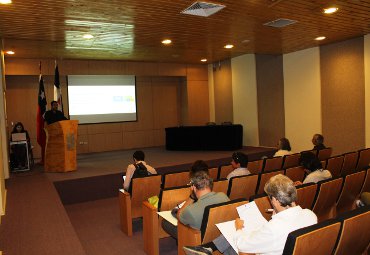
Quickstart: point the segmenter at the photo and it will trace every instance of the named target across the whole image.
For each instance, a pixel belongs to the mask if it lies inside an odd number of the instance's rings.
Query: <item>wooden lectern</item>
[[[45,161],[44,166],[45,172],[65,172],[77,170],[76,157],[77,131],[78,124],[78,120],[63,120],[49,125],[45,128],[46,132],[46,136]]]

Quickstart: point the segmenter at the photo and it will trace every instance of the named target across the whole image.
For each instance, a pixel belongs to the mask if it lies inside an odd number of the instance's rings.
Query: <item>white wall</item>
[[[286,137],[290,140],[293,151],[298,152],[312,148],[313,146],[311,141],[313,134],[322,132],[321,95],[320,68],[320,56],[319,47],[312,48],[283,55],[284,77],[285,125],[285,131]]]
[[[259,146],[258,119],[257,96],[256,70],[255,59],[255,55],[251,54],[247,54],[231,59],[233,106],[233,119],[235,124],[243,124],[243,146]]]
[[[370,34],[369,34],[364,37],[364,56],[365,66],[364,64],[365,72],[365,144],[366,148],[370,148]]]

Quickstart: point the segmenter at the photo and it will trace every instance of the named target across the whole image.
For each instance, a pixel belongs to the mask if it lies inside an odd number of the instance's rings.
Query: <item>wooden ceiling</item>
[[[11,5],[0,5],[0,36],[3,40],[3,49],[15,51],[15,55],[6,57],[19,58],[84,59],[96,59],[142,61],[196,63],[200,63],[200,58],[207,58],[209,63],[248,53],[269,54],[281,54],[361,36],[370,33],[370,0],[309,0],[213,0],[209,2],[225,5],[224,9],[209,17],[203,17],[181,14],[183,10],[192,4],[194,0],[102,0],[98,1],[84,0],[13,0]],[[262,25],[279,18],[296,20],[296,23],[283,28],[273,28]],[[340,9],[337,13],[330,15],[322,13],[323,8],[333,4]],[[169,37],[173,43],[168,46],[161,45],[161,41]],[[86,33],[94,35],[93,39],[88,40],[81,38]],[[319,36],[326,36],[326,40],[318,42],[313,39]],[[230,43],[236,46],[232,49],[226,50],[223,46]]]

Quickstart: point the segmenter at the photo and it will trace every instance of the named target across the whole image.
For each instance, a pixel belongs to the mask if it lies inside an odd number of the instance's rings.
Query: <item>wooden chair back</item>
[[[359,153],[357,152],[351,152],[343,154],[344,158],[343,164],[341,172],[342,175],[346,175],[355,172],[358,160]]]
[[[317,215],[319,222],[335,217],[336,202],[340,193],[343,181],[343,178],[337,178],[321,181],[317,184],[319,185],[314,204],[313,208],[313,212]]]
[[[275,170],[279,170],[282,169],[283,163],[283,157],[273,157],[271,158],[266,158],[264,161],[263,171],[261,172],[270,172]]]
[[[284,170],[276,170],[278,171],[274,171],[265,173],[261,173],[260,175],[259,182],[256,194],[260,194],[264,193],[264,187],[267,181],[272,177],[279,174],[284,174]]]
[[[337,202],[336,211],[337,209],[337,214],[352,210],[356,208],[355,200],[359,198],[361,190],[362,187],[365,179],[366,173],[366,171],[362,171],[348,175],[344,177],[344,182],[342,190]]]
[[[315,193],[316,195],[318,185],[315,183],[307,183],[309,184],[304,184],[296,187],[297,189],[297,205],[300,205],[302,208],[307,209],[312,209],[312,207],[315,197]]]
[[[230,172],[231,173],[233,170],[233,169],[232,165],[223,165],[225,166],[220,166],[219,175],[219,179],[226,178]]]
[[[240,176],[232,177],[229,181],[228,190],[227,194],[231,200],[242,198],[250,199],[250,196],[254,195],[257,187],[258,180],[258,176],[259,175],[255,174],[254,175]]]
[[[142,209],[142,205],[143,201],[147,201],[148,198],[156,195],[158,196],[160,192],[161,180],[161,175],[152,175],[145,177],[137,178],[133,178],[131,183],[132,187],[132,191],[131,195],[127,192],[120,190],[119,195],[120,220],[121,226],[121,230],[129,236],[132,236],[132,221],[134,218],[143,217]]]
[[[303,182],[305,176],[305,172],[303,167],[301,166],[295,166],[297,167],[287,168],[285,171],[285,175],[291,179],[294,182],[298,181]]]
[[[322,168],[325,169],[326,169],[327,165],[327,160],[324,160],[320,161],[322,165]]]
[[[284,160],[283,167],[281,168],[285,169],[297,166],[299,165],[300,153],[294,153],[296,154],[286,155],[284,156]]]
[[[332,148],[330,147],[326,148],[323,149],[319,150],[318,151],[317,156],[321,162],[322,159],[323,160],[325,160],[331,157],[332,152]]]
[[[365,172],[367,172],[366,175],[364,183],[361,190],[361,193],[366,192],[370,192],[370,169],[369,169]]]
[[[263,168],[263,164],[264,160],[262,159],[258,160],[249,162],[248,163],[247,167],[248,169],[251,173],[252,174],[257,174],[261,173]]]
[[[224,192],[222,193],[227,194],[228,188],[229,183],[228,180],[224,178],[225,179],[220,179],[213,182],[213,191],[216,192]]]
[[[313,254],[318,255],[323,255],[332,254],[335,247],[336,241],[341,227],[341,223],[335,220],[329,220],[318,224],[317,224],[291,232],[288,236],[284,249],[283,254],[290,255],[309,255]]]
[[[359,157],[357,167],[357,171],[358,171],[369,168],[370,160],[370,148],[368,148],[359,151]]]
[[[190,187],[188,186],[180,186],[182,187],[178,187],[163,189],[160,192],[158,206],[158,211],[166,211],[171,210],[176,207],[179,203],[181,203],[189,198],[190,194]]]
[[[261,195],[257,195],[250,197],[249,201],[251,202],[254,201],[264,218],[269,221],[271,218],[272,214],[273,213],[266,210],[271,209],[273,208],[271,204],[270,200],[266,194],[259,194]]]
[[[162,184],[163,182],[162,188],[165,189],[174,187],[178,187],[187,185],[189,182],[189,171],[184,171],[182,172],[168,173],[163,175],[163,179]]]
[[[327,160],[327,164],[325,168],[323,168],[329,170],[333,177],[335,178],[340,176],[344,160],[344,156],[342,155],[340,156],[332,157]]]
[[[370,236],[369,232],[370,226],[370,206],[366,206],[347,213],[343,215],[338,218],[342,223],[342,227],[336,249],[334,253],[336,255],[359,254],[365,254],[370,242]]]
[[[214,179],[212,180],[216,180],[218,179],[219,171],[218,167],[214,167],[216,168],[210,168],[209,170],[209,174],[210,178]]]

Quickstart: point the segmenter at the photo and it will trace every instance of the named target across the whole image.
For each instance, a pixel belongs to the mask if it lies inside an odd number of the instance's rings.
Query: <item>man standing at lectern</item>
[[[46,111],[44,117],[44,118],[48,125],[53,124],[51,123],[57,122],[63,120],[67,120],[67,119],[62,112],[58,110],[58,102],[56,101],[52,101],[51,104],[51,110]]]

